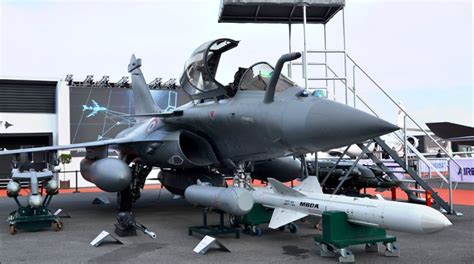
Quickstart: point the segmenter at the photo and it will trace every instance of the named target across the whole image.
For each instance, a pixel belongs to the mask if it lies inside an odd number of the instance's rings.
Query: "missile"
[[[255,203],[259,203],[267,207],[275,208],[270,222],[269,227],[275,229],[309,215],[321,216],[324,211],[342,211],[346,213],[350,223],[382,228],[395,231],[421,234],[432,233],[440,231],[452,224],[445,216],[438,211],[428,206],[376,199],[363,198],[335,195],[323,194],[316,176],[310,176],[303,181],[301,185],[293,189],[272,178],[269,178],[270,187],[266,188],[259,188],[251,193]]]
[[[197,185],[192,185],[186,188],[184,195],[186,200],[192,204],[215,208],[234,215],[240,216],[249,212],[253,206],[253,201],[252,196],[248,190],[238,187],[231,187],[227,188],[202,185],[195,184]]]
[[[16,182],[18,181],[10,180],[8,184],[7,185],[7,193],[8,197],[17,197],[21,189],[20,183]]]

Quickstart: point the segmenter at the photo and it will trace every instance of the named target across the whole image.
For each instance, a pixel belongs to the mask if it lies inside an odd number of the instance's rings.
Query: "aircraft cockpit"
[[[224,96],[230,97],[229,90],[215,79],[221,55],[225,52],[237,46],[239,41],[228,39],[219,39],[217,40],[207,42],[198,47],[192,54],[190,58],[186,61],[184,71],[180,79],[181,86],[188,95],[190,95],[193,100],[200,99],[216,98]]]
[[[225,52],[236,47],[239,42],[231,39],[223,38],[204,43],[193,52],[190,58],[186,61],[184,71],[180,79],[180,84],[184,91],[190,96],[192,100],[203,100],[213,98],[219,99],[233,97],[238,90],[258,90],[262,91],[266,90],[274,70],[272,66],[265,62],[260,62],[255,64],[248,68],[239,67],[234,76],[234,81],[225,86],[216,80],[216,75],[221,56]],[[290,87],[296,86],[296,84],[286,77],[281,74],[276,85],[276,92],[280,92]]]
[[[260,90],[265,91],[269,83],[274,70],[272,66],[265,62],[260,62],[255,64],[246,70],[241,79],[239,85],[239,90]],[[296,86],[296,84],[288,78],[281,73],[275,88],[276,92],[280,92],[292,87]]]

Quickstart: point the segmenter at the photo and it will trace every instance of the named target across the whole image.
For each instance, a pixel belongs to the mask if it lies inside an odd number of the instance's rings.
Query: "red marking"
[[[213,110],[209,112],[210,117],[211,119],[215,119],[216,113],[217,112]]]
[[[159,119],[153,119],[149,124],[146,130],[146,133],[149,133],[155,130],[157,126],[158,120]]]
[[[430,191],[426,191],[425,198],[426,196],[426,204],[427,206],[431,206],[432,204],[432,196]]]

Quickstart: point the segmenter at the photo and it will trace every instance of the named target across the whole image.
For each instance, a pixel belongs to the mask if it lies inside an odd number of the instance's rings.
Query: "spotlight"
[[[73,74],[67,74],[65,79],[63,80],[69,84],[67,85],[71,85],[73,82]]]
[[[124,88],[129,86],[128,81],[129,77],[127,76],[122,77],[118,82],[116,82],[115,86],[117,87]]]
[[[149,84],[149,88],[152,89],[156,89],[161,88],[161,84],[162,78],[156,78],[151,82]]]
[[[95,86],[107,87],[109,84],[109,76],[104,76],[97,82],[96,82]]]
[[[83,85],[85,85],[85,86],[93,84],[93,75],[87,75],[84,81],[83,80]]]

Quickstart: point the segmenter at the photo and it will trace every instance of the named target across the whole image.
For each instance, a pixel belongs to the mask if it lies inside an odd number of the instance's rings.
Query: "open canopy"
[[[207,42],[198,47],[192,54],[188,60],[186,61],[184,71],[180,79],[180,83],[185,92],[190,95],[192,99],[205,99],[227,95],[227,91],[225,87],[215,79],[221,55],[223,53],[237,46],[239,41],[224,38]]]

